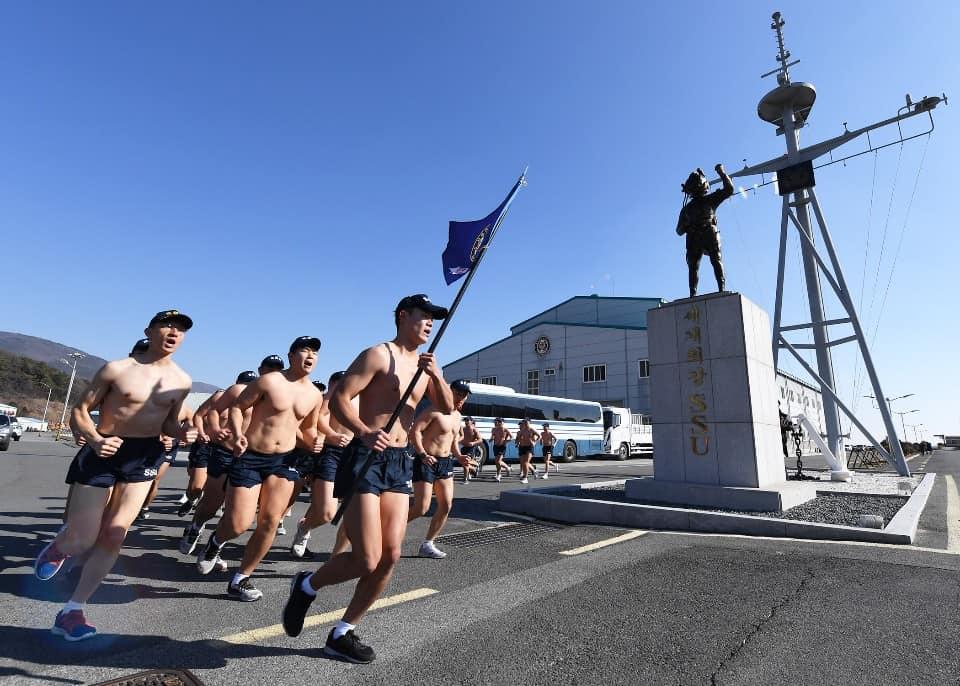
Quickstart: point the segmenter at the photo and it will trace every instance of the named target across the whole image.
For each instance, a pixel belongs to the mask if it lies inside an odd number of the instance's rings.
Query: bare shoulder
[[[102,378],[108,380],[115,379],[138,365],[132,358],[128,357],[108,362],[101,367],[97,374]]]
[[[167,378],[174,382],[176,386],[186,390],[189,392],[192,387],[192,379],[181,367],[171,360],[169,369],[167,370],[165,374]]]

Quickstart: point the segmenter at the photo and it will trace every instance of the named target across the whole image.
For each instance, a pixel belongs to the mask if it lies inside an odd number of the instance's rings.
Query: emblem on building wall
[[[534,351],[539,355],[546,355],[550,350],[550,341],[548,337],[544,336],[540,336],[534,343]]]

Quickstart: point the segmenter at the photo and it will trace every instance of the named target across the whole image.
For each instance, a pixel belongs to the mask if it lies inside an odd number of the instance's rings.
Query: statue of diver
[[[708,194],[709,184],[702,169],[697,168],[682,185],[685,196],[684,204],[680,212],[676,232],[679,236],[686,234],[686,257],[689,273],[690,298],[696,295],[698,283],[698,272],[701,259],[704,254],[709,256],[717,282],[718,291],[724,291],[725,283],[716,213],[717,207],[734,193],[733,183],[721,164],[716,164],[715,169],[722,181],[722,188]]]

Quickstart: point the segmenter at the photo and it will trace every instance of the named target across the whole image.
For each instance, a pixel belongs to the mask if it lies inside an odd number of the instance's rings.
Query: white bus
[[[469,386],[471,391],[461,412],[464,417],[471,417],[475,420],[478,432],[484,440],[479,446],[481,465],[492,461],[492,445],[491,434],[495,418],[503,418],[504,426],[516,437],[520,419],[528,419],[533,429],[539,432],[544,422],[549,423],[551,432],[557,437],[553,459],[558,462],[572,462],[580,455],[598,455],[604,453],[604,425],[600,403],[536,395],[519,394],[507,387],[482,384],[471,382]],[[506,456],[507,461],[518,461],[519,457],[515,440],[510,440],[507,445]]]

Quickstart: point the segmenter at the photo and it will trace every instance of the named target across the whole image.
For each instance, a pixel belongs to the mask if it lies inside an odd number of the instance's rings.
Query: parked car
[[[7,451],[9,448],[12,432],[12,426],[11,418],[5,415],[0,415],[0,451]]]

